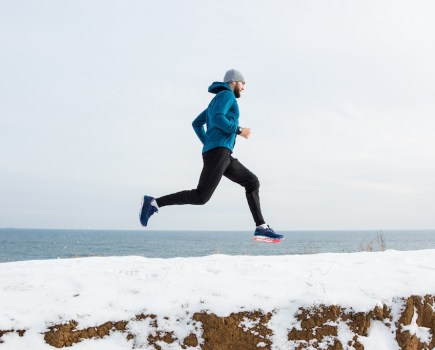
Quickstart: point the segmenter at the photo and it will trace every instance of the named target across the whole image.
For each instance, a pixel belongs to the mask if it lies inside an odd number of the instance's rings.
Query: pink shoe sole
[[[267,237],[255,236],[254,235],[253,240],[256,241],[266,243],[279,243],[283,241],[283,239],[272,239]]]

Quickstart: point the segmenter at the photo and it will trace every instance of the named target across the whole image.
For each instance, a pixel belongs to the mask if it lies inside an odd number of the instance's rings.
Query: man
[[[205,204],[211,197],[223,176],[239,184],[245,188],[248,204],[256,225],[254,240],[270,243],[282,242],[284,236],[276,233],[265,223],[260,209],[259,188],[260,184],[257,177],[236,159],[232,157],[232,153],[237,135],[248,139],[251,133],[251,128],[243,128],[239,126],[239,109],[236,99],[240,97],[245,88],[245,79],[238,70],[232,69],[226,72],[223,82],[214,82],[207,91],[216,95],[205,110],[193,121],[192,126],[203,145],[202,154],[204,163],[197,188],[192,190],[187,190],[157,198],[145,195],[140,214],[140,221],[143,226],[147,226],[148,220],[159,208],[170,205],[182,205],[186,204],[199,205]],[[205,131],[204,124],[207,128]]]

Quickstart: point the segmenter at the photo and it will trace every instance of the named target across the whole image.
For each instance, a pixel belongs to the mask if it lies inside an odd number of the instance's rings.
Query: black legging
[[[186,204],[199,205],[203,205],[211,198],[223,175],[234,182],[239,184],[245,188],[248,204],[254,220],[257,226],[261,225],[265,223],[261,212],[259,194],[259,188],[260,184],[258,178],[235,158],[232,157],[229,149],[221,147],[210,150],[202,155],[204,163],[197,188],[191,190],[187,190],[164,196],[156,199],[158,206],[162,207],[170,205],[182,205]]]

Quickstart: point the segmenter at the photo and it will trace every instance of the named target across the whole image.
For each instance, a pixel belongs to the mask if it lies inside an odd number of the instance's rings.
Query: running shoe
[[[147,226],[148,220],[154,213],[158,211],[156,207],[152,205],[151,204],[152,200],[155,198],[145,195],[143,199],[143,200],[140,213],[140,221],[142,225],[142,226],[146,227]]]
[[[255,231],[253,239],[256,241],[267,243],[280,243],[283,239],[284,241],[284,236],[276,233],[273,229],[269,227],[265,228],[257,227]]]

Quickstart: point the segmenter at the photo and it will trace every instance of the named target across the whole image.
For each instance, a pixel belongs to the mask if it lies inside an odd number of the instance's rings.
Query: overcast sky
[[[260,178],[263,214],[268,223],[277,230],[342,229],[422,229],[435,227],[435,1],[289,1],[171,0],[115,1],[1,0],[0,10],[0,227],[49,228],[139,229],[138,212],[142,194],[158,196],[196,187],[202,166],[201,145],[190,124],[214,97],[206,91],[212,81],[221,81],[227,69],[238,68],[246,78],[246,89],[239,101],[241,126],[253,128],[250,140],[238,139],[234,155]],[[208,230],[251,230],[254,226],[246,201],[243,188],[224,179],[206,206],[167,206],[150,219],[149,229]]]

